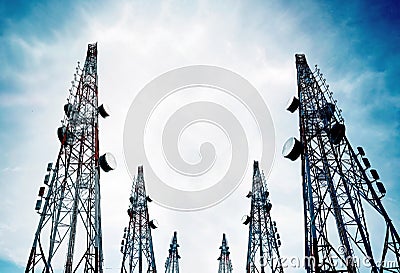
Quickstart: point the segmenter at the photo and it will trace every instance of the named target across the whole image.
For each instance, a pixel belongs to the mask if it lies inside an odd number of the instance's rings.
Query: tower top
[[[307,63],[306,59],[305,54],[295,54],[296,62],[296,64],[305,64]]]
[[[220,255],[217,260],[219,261],[219,268],[218,273],[231,273],[232,271],[232,264],[229,255],[230,255],[229,248],[227,244],[227,241],[225,233],[223,234],[222,243],[220,247],[221,250]]]

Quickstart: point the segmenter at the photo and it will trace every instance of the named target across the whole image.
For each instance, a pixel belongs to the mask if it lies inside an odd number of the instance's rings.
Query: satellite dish
[[[100,157],[99,160],[100,167],[104,170],[102,171],[108,172],[112,170],[115,170],[117,166],[116,160],[114,156],[110,153],[106,153]]]
[[[68,103],[64,105],[64,111],[67,117],[70,117],[74,107],[73,106],[71,103]]]
[[[110,117],[110,110],[108,106],[104,104],[103,104],[99,106],[98,109],[100,115],[104,118],[108,117],[109,115]]]
[[[57,129],[57,135],[60,141],[63,145],[72,145],[74,140],[74,136],[73,133],[64,126],[62,126]]]
[[[287,104],[286,110],[292,113],[294,113],[298,108],[300,104],[300,103],[299,99],[295,96],[294,96],[290,98]]]
[[[155,229],[159,227],[157,226],[159,226],[157,221],[154,219],[150,221],[149,224],[149,225],[151,229]]]
[[[327,103],[320,111],[320,115],[321,119],[323,119],[327,121],[330,121],[334,114],[335,110],[335,105],[331,103]]]
[[[344,137],[345,135],[345,125],[340,123],[335,123],[332,127],[329,133],[330,138],[334,145],[335,144],[339,144]]]
[[[284,157],[294,161],[301,155],[303,149],[302,145],[299,140],[298,140],[294,137],[290,137],[285,143],[283,147],[282,154]]]
[[[251,219],[251,217],[247,215],[244,215],[242,218],[242,222],[244,225],[248,225],[250,223]]]

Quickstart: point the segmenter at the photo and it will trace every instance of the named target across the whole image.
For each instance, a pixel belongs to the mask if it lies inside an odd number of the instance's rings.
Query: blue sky
[[[99,65],[100,99],[109,102],[114,114],[111,121],[103,121],[102,148],[116,154],[120,168],[113,174],[104,175],[104,181],[113,190],[103,195],[104,219],[118,214],[115,219],[104,224],[106,263],[109,272],[117,272],[120,257],[117,249],[124,222],[127,203],[115,203],[115,211],[107,208],[107,203],[126,198],[130,188],[130,180],[123,163],[122,144],[122,129],[126,112],[137,91],[157,75],[176,67],[193,64],[209,64],[222,66],[237,72],[246,78],[260,90],[270,108],[275,123],[277,150],[274,168],[270,176],[271,200],[276,203],[276,217],[282,222],[282,251],[292,255],[302,251],[302,244],[294,239],[303,231],[301,225],[294,231],[284,227],[291,216],[303,219],[296,209],[301,203],[298,172],[300,164],[287,162],[280,158],[281,147],[287,137],[297,134],[297,117],[283,111],[287,99],[296,92],[294,53],[305,52],[310,66],[318,63],[343,111],[350,141],[354,146],[363,145],[374,168],[378,170],[388,191],[383,203],[400,229],[400,213],[397,208],[400,197],[400,148],[400,92],[398,82],[400,71],[400,3],[396,1],[306,1],[162,1],[7,1],[0,2],[0,147],[2,154],[0,161],[0,190],[3,194],[0,205],[0,272],[20,272],[26,261],[38,219],[33,210],[37,188],[40,186],[46,163],[55,159],[58,144],[54,133],[62,117],[62,107],[78,60],[83,61],[87,43],[99,41]],[[220,234],[226,230],[231,247],[234,271],[243,270],[244,258],[240,253],[245,248],[246,232],[242,227],[216,220],[214,215],[223,212],[237,223],[248,209],[246,203],[238,216],[230,207],[249,186],[244,183],[237,192],[217,207],[197,214],[175,213],[153,206],[153,213],[164,223],[165,229],[154,235],[159,243],[155,247],[158,266],[162,268],[172,228],[177,227],[182,234],[181,254],[184,271],[190,271],[189,265],[197,260],[194,254],[211,248],[216,250],[200,260],[207,269],[216,271]],[[196,231],[199,236],[210,236],[209,240],[199,243],[189,237],[187,220],[213,222],[215,226]],[[212,237],[212,228],[221,232]]]

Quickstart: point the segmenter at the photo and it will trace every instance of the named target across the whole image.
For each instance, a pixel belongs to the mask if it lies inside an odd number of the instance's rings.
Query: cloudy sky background
[[[384,204],[396,226],[400,229],[400,212],[397,207],[400,197],[400,148],[400,94],[398,84],[400,69],[400,7],[397,1],[331,1],[327,3],[307,1],[117,1],[56,1],[1,1],[0,6],[0,152],[0,220],[0,272],[21,272],[25,266],[39,218],[34,209],[38,189],[42,184],[47,162],[55,161],[59,143],[55,133],[63,114],[62,106],[65,102],[77,61],[84,61],[87,43],[98,42],[99,101],[108,103],[112,110],[112,116],[100,122],[101,152],[110,151],[116,156],[119,165],[116,171],[102,174],[102,189],[103,237],[105,257],[105,272],[119,272],[121,257],[119,246],[123,228],[128,222],[126,211],[131,184],[131,179],[125,167],[122,140],[125,117],[131,102],[144,85],[160,74],[175,68],[195,64],[206,64],[224,67],[241,75],[258,89],[269,107],[274,121],[276,138],[276,151],[275,162],[268,180],[273,206],[272,215],[277,222],[282,239],[281,256],[303,256],[302,200],[300,186],[300,162],[289,162],[280,156],[281,147],[288,137],[298,135],[297,116],[284,111],[288,98],[296,92],[295,53],[305,53],[310,65],[318,64],[326,77],[345,119],[349,139],[354,146],[363,146],[374,168],[378,170],[388,191]],[[217,272],[218,266],[217,259],[223,231],[227,234],[234,272],[245,271],[248,229],[240,223],[240,218],[250,210],[250,202],[245,196],[251,185],[251,172],[248,172],[239,189],[217,206],[198,212],[180,212],[169,210],[152,203],[149,208],[151,217],[158,220],[160,228],[152,232],[158,271],[163,271],[170,240],[174,230],[178,231],[181,258],[181,272]],[[258,138],[248,140],[256,145]]]

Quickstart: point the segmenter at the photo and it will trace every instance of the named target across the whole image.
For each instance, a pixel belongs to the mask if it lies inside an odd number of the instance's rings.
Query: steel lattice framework
[[[222,243],[220,247],[221,251],[219,258],[218,257],[219,263],[219,268],[218,273],[232,273],[232,264],[229,256],[230,254],[229,249],[226,238],[225,234],[223,234],[223,236]]]
[[[371,166],[362,148],[358,147],[356,153],[351,146],[345,134],[344,121],[326,82],[316,65],[315,71],[311,71],[303,54],[296,54],[298,93],[299,100],[292,103],[292,107],[289,111],[294,112],[297,103],[299,107],[300,141],[294,140],[292,154],[301,146],[303,198],[304,200],[305,238],[306,272],[359,272],[360,261],[355,258],[360,257],[368,262],[370,268],[363,270],[373,272],[400,272],[400,241],[399,236],[392,222],[382,204],[381,199],[386,192],[382,183],[378,181],[379,176],[375,170],[371,170],[371,176],[365,171]],[[366,214],[370,214],[363,210],[367,204],[372,214],[375,210],[373,221],[382,223],[382,238],[373,240],[367,228]],[[374,190],[374,185],[379,189],[379,194]]]
[[[146,195],[145,187],[145,183],[143,175],[143,166],[139,166],[137,178],[134,181],[132,191],[130,198],[130,206],[128,210],[129,220],[129,226],[124,231],[124,239],[122,243],[121,251],[123,254],[121,273],[131,273],[136,272],[140,273],[144,272],[151,273],[157,273],[154,255],[152,238],[151,233],[151,229],[155,229],[157,227],[154,220],[149,221],[149,216],[147,202],[152,200]],[[142,271],[144,267],[146,271]]]
[[[179,246],[177,242],[177,232],[174,232],[174,235],[171,242],[169,251],[169,255],[167,258],[165,265],[165,273],[179,273],[179,259],[181,258],[178,253],[178,248]]]
[[[61,126],[57,131],[61,145],[54,168],[49,164],[44,183],[48,186],[46,198],[44,195],[45,187],[41,187],[38,195],[42,198],[37,201],[36,209],[40,215],[40,219],[25,271],[26,272],[51,272],[60,271],[64,262],[64,272],[102,272],[103,257],[102,244],[100,201],[99,145],[98,117],[99,111],[98,105],[97,44],[89,44],[84,68],[80,70],[79,63],[67,103],[64,107],[65,114]],[[44,204],[41,210],[41,203],[44,198]]]
[[[272,205],[269,199],[269,194],[265,178],[263,173],[260,173],[258,162],[254,160],[254,165],[252,191],[246,196],[251,199],[251,210],[250,215],[245,219],[244,224],[249,224],[248,248],[246,270],[247,273],[264,273],[266,265],[270,269],[272,273],[278,272],[283,273],[283,269],[279,252],[280,242],[276,227],[276,222],[272,220],[270,213]]]

